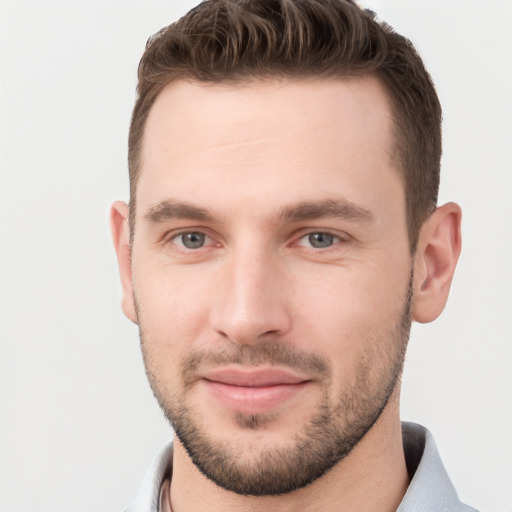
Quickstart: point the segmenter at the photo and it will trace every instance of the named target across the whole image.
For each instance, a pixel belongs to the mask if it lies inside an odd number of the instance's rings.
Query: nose
[[[291,326],[291,319],[288,308],[287,299],[287,288],[284,283],[284,270],[277,260],[263,251],[243,250],[232,254],[223,264],[222,270],[218,277],[218,288],[214,291],[213,305],[210,315],[210,325],[218,335],[240,345],[252,345],[271,337],[275,338],[286,334]]]

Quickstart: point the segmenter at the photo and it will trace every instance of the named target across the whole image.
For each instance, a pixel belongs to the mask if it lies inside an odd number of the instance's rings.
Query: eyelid
[[[159,241],[164,245],[171,244],[179,250],[186,252],[196,252],[200,249],[210,247],[213,245],[221,246],[222,244],[218,237],[208,228],[196,226],[187,226],[170,230],[163,234]],[[337,239],[332,246],[327,247],[323,249],[325,251],[338,244],[352,240],[352,237],[345,232],[334,229],[324,228],[308,228],[300,228],[292,234],[292,240],[291,245],[298,245],[301,240],[310,235],[315,233],[322,234],[327,234]],[[199,233],[204,235],[208,241],[205,245],[198,249],[191,249],[177,244],[173,241],[180,236],[188,233]],[[310,247],[314,251],[323,250]]]
[[[202,248],[209,246],[212,239],[207,234],[197,231],[187,231],[181,233],[175,234],[172,238],[171,236],[171,241],[183,250],[189,250],[196,251]],[[204,244],[196,248],[186,247],[183,241],[183,236],[188,234],[203,235],[204,237]],[[177,240],[181,240],[181,243],[178,243]]]
[[[326,234],[331,236],[337,239],[332,245],[321,249],[309,246],[310,249],[317,251],[326,251],[336,246],[341,243],[348,242],[353,238],[345,232],[332,229],[320,228],[309,228],[305,229],[302,229],[297,232],[294,237],[294,241],[292,245],[298,245],[304,247],[308,246],[300,244],[300,241],[313,234]]]
[[[187,227],[178,228],[168,231],[162,236],[160,240],[163,245],[171,245],[179,251],[188,252],[196,252],[202,249],[210,247],[214,245],[220,245],[220,243],[211,231],[211,230],[204,227],[187,226]],[[197,249],[191,249],[175,242],[175,239],[187,233],[196,233],[204,235],[206,240],[205,245]]]

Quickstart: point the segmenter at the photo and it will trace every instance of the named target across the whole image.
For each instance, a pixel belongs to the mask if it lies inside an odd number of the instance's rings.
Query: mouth
[[[203,375],[201,380],[213,398],[221,405],[234,412],[248,414],[260,414],[269,412],[297,397],[313,382],[306,377],[286,370],[267,368],[247,369],[239,368],[224,368],[207,372]]]

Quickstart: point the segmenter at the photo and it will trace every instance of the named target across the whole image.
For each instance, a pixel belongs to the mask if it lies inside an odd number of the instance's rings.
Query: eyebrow
[[[282,208],[277,216],[279,220],[285,222],[297,222],[316,219],[326,217],[339,217],[351,221],[358,221],[366,223],[371,223],[374,219],[373,214],[365,208],[354,204],[346,200],[338,199],[330,199],[319,201],[307,201]],[[172,200],[165,200],[148,209],[144,216],[146,220],[153,223],[157,223],[172,219],[180,219],[195,220],[199,222],[214,222],[214,218],[209,210],[184,202],[180,202]]]
[[[153,223],[157,223],[172,219],[182,219],[195,220],[201,222],[213,222],[213,217],[208,210],[183,202],[179,202],[171,200],[165,200],[148,209],[144,216],[146,220]]]
[[[279,214],[279,218],[284,221],[293,222],[298,222],[308,220],[312,220],[324,217],[339,217],[351,221],[357,221],[365,223],[370,223],[374,220],[374,216],[371,211],[363,207],[354,204],[349,201],[340,199],[327,199],[329,200],[301,202],[295,205],[283,208]]]

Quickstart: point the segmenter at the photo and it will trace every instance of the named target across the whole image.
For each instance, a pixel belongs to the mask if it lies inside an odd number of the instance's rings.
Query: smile
[[[213,398],[225,407],[235,412],[246,414],[259,414],[271,412],[277,407],[294,398],[313,382],[302,376],[296,375],[287,371],[270,369],[262,369],[246,371],[237,369],[222,369],[209,372],[203,377],[202,381]]]

